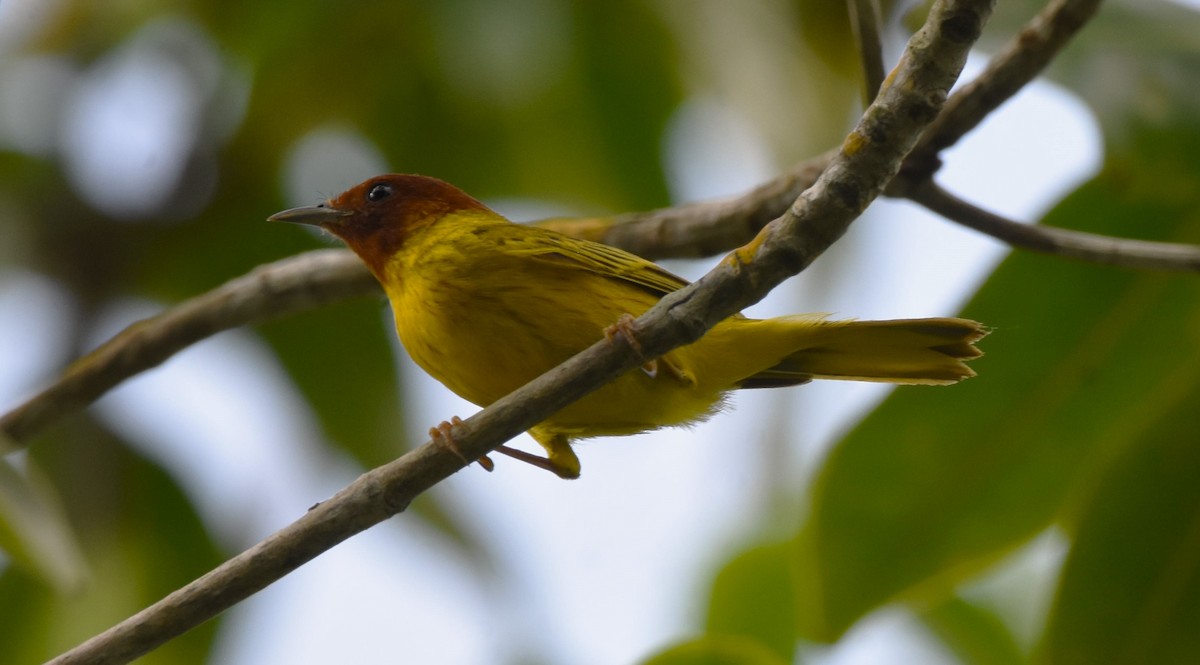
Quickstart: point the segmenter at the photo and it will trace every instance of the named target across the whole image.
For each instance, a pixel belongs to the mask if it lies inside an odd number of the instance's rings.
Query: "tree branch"
[[[23,444],[49,424],[88,405],[125,379],[158,365],[175,353],[212,334],[243,325],[260,322],[369,293],[381,293],[379,286],[358,259],[346,250],[317,250],[303,255],[264,265],[209,292],[193,298],[154,317],[135,323],[95,350],[72,364],[54,384],[0,418],[0,443],[5,436],[18,445]]]
[[[1182,270],[1200,271],[1200,247],[1182,244],[1124,239],[1059,228],[1019,223],[979,208],[949,193],[930,179],[914,187],[908,194],[908,198],[945,217],[967,227],[996,238],[1012,246],[1042,253],[1116,266],[1158,270]]]
[[[641,355],[622,336],[609,343],[603,340],[455,427],[452,434],[463,457],[474,459],[621,374],[680,345],[695,341],[712,325],[762,298],[771,288],[808,265],[843,234],[853,220],[882,191],[916,141],[922,128],[934,118],[991,10],[991,0],[948,0],[935,4],[925,25],[910,41],[903,58],[875,103],[870,106],[822,177],[749,244],[730,254],[716,269],[691,286],[669,295],[634,323]],[[291,525],[147,609],[55,659],[52,663],[119,663],[129,661],[210,618],[290,572],[333,545],[404,509],[413,497],[463,467],[464,462],[447,448],[430,442],[397,460],[371,471]]]

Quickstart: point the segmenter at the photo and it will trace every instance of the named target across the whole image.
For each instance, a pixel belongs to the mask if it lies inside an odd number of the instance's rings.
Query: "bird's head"
[[[340,238],[361,257],[376,275],[382,275],[387,262],[404,247],[408,240],[450,213],[468,210],[489,210],[484,205],[456,187],[438,179],[417,175],[388,174],[371,178],[321,204],[289,209],[270,216],[268,221],[282,221],[317,226]]]

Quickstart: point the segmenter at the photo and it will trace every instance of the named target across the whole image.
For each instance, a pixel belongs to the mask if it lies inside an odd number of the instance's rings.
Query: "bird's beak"
[[[317,226],[322,227],[328,224],[336,222],[342,218],[351,215],[352,211],[337,209],[323,203],[319,205],[299,207],[285,210],[268,217],[268,221],[278,221]]]

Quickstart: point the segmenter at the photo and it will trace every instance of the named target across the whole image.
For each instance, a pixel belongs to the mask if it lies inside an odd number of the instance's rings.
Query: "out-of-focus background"
[[[337,548],[223,616],[146,657],[144,663],[630,663],[863,663],[1196,662],[1200,657],[1200,429],[1200,289],[1193,275],[1115,269],[1018,252],[903,203],[879,201],[827,255],[750,312],[759,316],[815,310],[862,318],[965,314],[994,326],[976,379],[946,390],[827,384],[738,395],[734,410],[689,430],[586,442],[579,447],[584,477],[571,483],[502,457],[491,475],[474,466],[439,485],[404,514]],[[842,3],[815,0],[323,2],[3,0],[0,4],[0,409],[9,409],[52,380],[65,365],[128,325],[273,260],[332,243],[303,229],[263,222],[275,210],[318,201],[381,171],[426,173],[455,183],[515,220],[617,213],[739,193],[840,142],[860,110],[857,63]],[[38,663],[123,619],[289,522],[362,472],[424,441],[430,424],[476,411],[414,368],[395,341],[385,302],[371,297],[214,337],[118,388],[84,413],[61,422],[0,463],[0,662]],[[1200,242],[1200,24],[1195,2],[1112,0],[1048,71],[951,152],[939,181],[966,198],[1014,218],[1122,236]],[[1042,6],[1040,2],[1001,2],[966,75],[970,76]],[[917,18],[891,20],[885,52],[893,61]],[[695,278],[713,261],[672,262],[668,268]]]

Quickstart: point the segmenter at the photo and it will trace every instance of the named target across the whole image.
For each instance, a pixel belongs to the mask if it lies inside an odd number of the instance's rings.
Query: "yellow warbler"
[[[687,282],[656,265],[624,251],[536,227],[514,224],[447,182],[416,175],[384,175],[367,180],[323,204],[282,211],[269,219],[316,225],[342,239],[364,261],[388,295],[400,341],[417,364],[457,394],[484,407],[552,368],[611,332],[622,317],[642,315],[664,295],[686,286]],[[500,451],[549,469],[565,478],[579,477],[580,464],[569,442],[584,437],[630,434],[704,420],[722,408],[731,389],[797,385],[819,378],[914,384],[951,384],[975,374],[962,362],[982,355],[973,344],[987,333],[982,324],[956,317],[881,321],[829,321],[822,315],[807,314],[760,320],[735,315],[714,326],[703,338],[646,364],[558,412],[529,431],[548,453],[546,459],[504,447]]]

